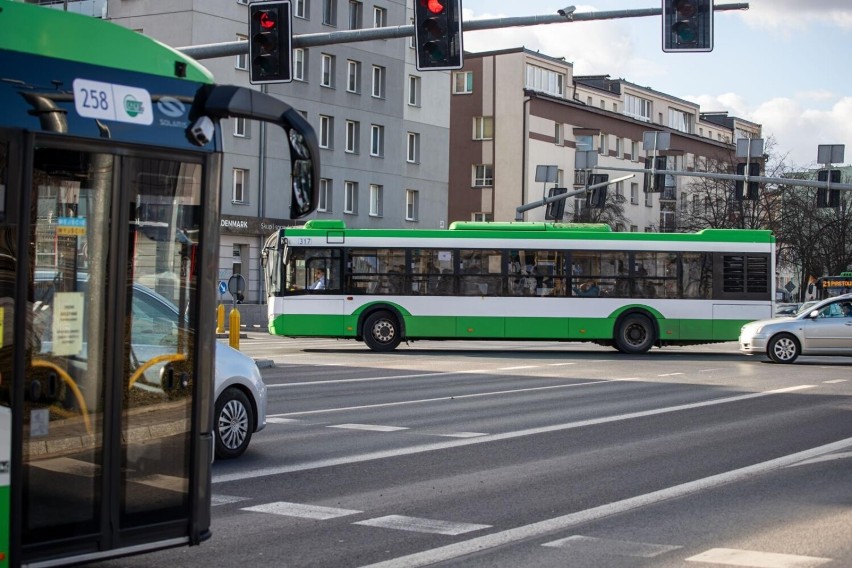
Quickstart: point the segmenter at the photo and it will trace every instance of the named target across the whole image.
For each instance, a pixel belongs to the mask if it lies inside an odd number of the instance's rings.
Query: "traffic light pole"
[[[471,31],[574,22],[657,16],[662,15],[662,7],[656,8],[584,12],[580,13],[560,10],[565,14],[495,18],[478,20],[462,21],[462,31]],[[369,29],[349,30],[325,33],[303,34],[292,37],[292,48],[305,48],[337,44],[408,37],[414,36],[414,25],[404,25]],[[248,53],[248,41],[235,41],[212,44],[180,47],[176,49],[197,60],[239,55]],[[745,10],[749,8],[749,3],[732,3],[714,6],[714,11]]]
[[[618,178],[579,189],[550,197],[546,197],[542,200],[525,204],[516,208],[516,212],[515,221],[523,221],[523,213],[527,211],[576,196],[583,195],[596,189],[600,188],[633,178],[634,174]]]

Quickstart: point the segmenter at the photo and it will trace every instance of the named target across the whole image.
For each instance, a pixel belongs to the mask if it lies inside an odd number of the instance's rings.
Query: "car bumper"
[[[749,338],[740,338],[739,347],[740,352],[747,354],[762,354],[766,352],[767,344],[766,337],[760,336],[753,336]]]

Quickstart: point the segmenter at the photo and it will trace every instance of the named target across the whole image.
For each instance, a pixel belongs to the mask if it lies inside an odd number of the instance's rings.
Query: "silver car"
[[[765,354],[775,363],[792,363],[801,355],[835,355],[852,356],[852,293],[820,301],[805,311],[800,311],[793,317],[782,317],[752,322],[742,326],[739,339],[740,351],[747,354]]]

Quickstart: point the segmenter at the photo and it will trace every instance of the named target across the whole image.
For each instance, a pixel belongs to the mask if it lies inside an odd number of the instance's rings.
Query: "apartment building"
[[[653,151],[642,148],[645,131],[669,132],[671,140],[670,149],[659,151],[669,170],[693,171],[702,168],[705,160],[730,161],[736,137],[759,136],[760,126],[722,113],[701,113],[698,105],[658,91],[604,75],[574,76],[572,63],[523,48],[465,55],[465,68],[453,73],[451,121],[455,129],[451,132],[449,220],[515,220],[517,206],[540,200],[548,187],[584,188],[586,171],[576,169],[578,151],[597,153],[597,173],[608,173],[611,179],[629,174],[612,168],[642,168]],[[644,177],[640,174],[609,188],[625,197],[625,214],[631,226],[618,229],[634,231],[676,231],[678,207],[686,206],[689,177],[666,176],[666,185],[660,193],[645,193]],[[557,166],[557,181],[548,184],[536,181],[537,165]],[[568,202],[564,219],[579,218],[586,201],[584,196]],[[525,220],[544,220],[544,207],[525,212]]]
[[[449,72],[416,72],[415,51],[410,37],[295,49],[292,83],[256,86],[280,98],[302,113],[317,132],[321,148],[320,206],[313,217],[342,219],[351,227],[413,227],[436,228],[446,226],[449,137]],[[246,302],[265,301],[260,258],[264,240],[275,229],[289,224],[289,156],[283,134],[240,118],[223,122],[222,221],[220,244],[219,280],[226,280],[236,272],[247,278]],[[68,1],[79,11],[108,19],[176,47],[248,40],[248,2],[244,0],[140,0],[136,1],[100,0],[80,2]],[[414,12],[409,0],[292,0],[294,35],[331,33],[336,31],[410,24]],[[217,83],[249,85],[247,54],[201,61],[212,72]]]

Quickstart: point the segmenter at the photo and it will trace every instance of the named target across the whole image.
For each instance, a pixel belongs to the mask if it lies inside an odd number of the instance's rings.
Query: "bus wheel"
[[[614,340],[616,348],[623,353],[632,354],[638,354],[647,352],[653,345],[655,338],[655,334],[653,324],[647,317],[637,314],[632,314],[624,318],[619,325]]]
[[[767,353],[770,359],[776,363],[791,363],[795,361],[799,355],[800,348],[798,342],[794,336],[787,334],[781,334],[772,338],[769,343],[767,349]]]
[[[228,388],[218,398],[215,405],[214,425],[215,429],[215,456],[220,459],[230,459],[238,457],[244,453],[250,442],[254,425],[253,409],[246,395],[237,388]]]
[[[366,344],[371,350],[378,351],[392,351],[398,346],[401,340],[401,331],[399,323],[397,319],[392,313],[385,311],[379,311],[368,316],[364,324],[364,340]]]

